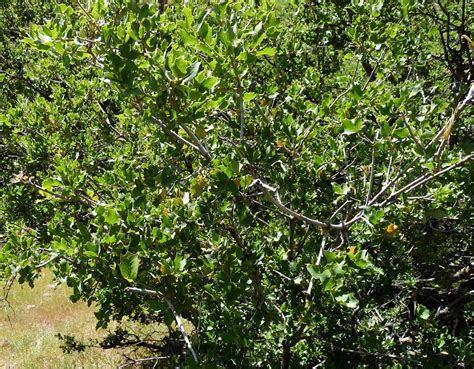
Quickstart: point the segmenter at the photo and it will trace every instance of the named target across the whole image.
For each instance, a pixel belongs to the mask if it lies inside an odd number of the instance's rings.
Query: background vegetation
[[[276,1],[140,1],[136,0],[62,1],[3,1],[0,10],[0,80],[0,274],[8,287],[13,279],[33,285],[42,268],[50,268],[56,280],[70,286],[72,302],[82,300],[96,307],[97,328],[124,319],[146,325],[161,323],[168,328],[166,336],[158,340],[132,335],[120,328],[102,343],[109,348],[140,344],[158,364],[191,367],[328,367],[413,367],[450,368],[472,367],[472,234],[471,209],[473,71],[472,10],[464,0]],[[84,344],[68,338],[70,349]]]

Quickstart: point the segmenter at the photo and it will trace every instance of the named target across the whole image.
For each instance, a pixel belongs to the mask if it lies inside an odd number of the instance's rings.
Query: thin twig
[[[425,151],[425,147],[415,134],[411,126],[408,121],[404,112],[401,112],[402,117],[406,127],[407,127],[408,130],[410,135],[416,144],[420,147],[423,152]]]
[[[379,130],[377,130],[372,144],[371,165],[369,183],[365,204],[366,206],[368,205],[372,190],[374,178],[375,164],[375,148],[376,142],[378,138],[379,132]]]
[[[372,70],[365,83],[362,89],[362,91],[366,91],[365,90],[372,79],[376,71],[380,65],[380,61],[381,61],[385,53],[386,52],[382,52],[376,63],[376,64]]]
[[[244,102],[244,93],[242,83],[237,66],[237,61],[236,63],[235,57],[232,57],[232,67],[234,71],[235,76],[237,80],[237,91],[239,98],[239,104],[240,126],[240,132],[239,136],[241,141],[243,140],[244,136],[245,115]]]
[[[390,202],[396,199],[401,195],[410,192],[424,184],[452,170],[453,169],[462,165],[466,162],[474,158],[474,154],[470,154],[464,158],[440,171],[433,173],[426,173],[416,179],[405,186],[401,189],[395,192],[389,196],[386,200],[382,202],[379,206],[384,206]]]
[[[153,357],[137,359],[133,359],[129,358],[130,360],[130,362],[123,364],[118,367],[118,369],[123,369],[131,365],[134,365],[140,363],[151,361],[167,360],[171,358],[167,356],[162,356],[160,357]]]
[[[239,78],[238,90],[239,96],[239,100],[240,120],[240,140],[243,140],[244,136],[244,127],[245,123],[244,119],[245,112],[244,107],[244,103],[243,90]]]
[[[321,261],[322,257],[325,247],[327,238],[325,234],[323,237],[323,238],[318,255],[317,262],[316,260],[316,265],[319,266]]]
[[[331,216],[329,219],[330,220],[332,220],[346,205],[352,201],[353,200],[346,200]]]
[[[392,354],[388,354],[376,352],[372,352],[356,350],[339,347],[333,345],[334,348],[339,351],[344,352],[361,355],[365,356],[384,357],[385,357],[401,361],[408,361],[418,365],[422,365],[419,361],[409,358],[407,358],[400,356]]]
[[[25,180],[21,182],[31,186],[54,197],[60,199],[68,201],[71,201],[75,199],[73,198],[69,197],[58,194],[48,190],[41,186],[33,182],[32,182],[31,178],[27,178],[29,179]],[[83,200],[87,203],[94,205],[99,205],[99,203],[85,196],[80,194],[76,194],[77,198]]]
[[[393,159],[393,155],[391,152],[389,159],[389,161],[386,174],[386,178],[384,184],[384,185],[388,183],[390,179],[390,175]]]
[[[57,255],[54,255],[49,259],[35,266],[35,269],[40,269],[56,259],[61,256],[59,254],[55,254]]]

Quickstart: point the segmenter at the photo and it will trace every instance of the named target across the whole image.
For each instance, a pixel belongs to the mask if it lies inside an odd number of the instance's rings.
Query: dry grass
[[[60,348],[61,341],[54,336],[58,333],[65,335],[73,335],[79,340],[85,341],[105,335],[107,331],[96,331],[95,326],[96,321],[93,312],[93,308],[81,302],[73,303],[67,298],[70,294],[67,288],[63,286],[56,287],[49,274],[38,280],[33,289],[26,285],[13,284],[9,297],[10,308],[0,309],[0,368],[11,369],[70,368],[116,368],[119,364],[124,362],[123,353],[129,353],[131,350],[102,350],[98,348],[87,348],[85,352],[65,354]]]

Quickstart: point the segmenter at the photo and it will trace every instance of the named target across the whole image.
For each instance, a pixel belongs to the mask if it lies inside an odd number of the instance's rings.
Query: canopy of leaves
[[[472,182],[473,20],[465,1],[425,0],[162,1],[129,0],[61,1],[1,2],[0,11],[0,276],[33,284],[42,267],[50,267],[58,279],[73,288],[71,299],[97,303],[98,327],[125,317],[144,322],[161,319],[171,327],[177,315],[185,316],[194,326],[188,347],[182,345],[175,364],[209,367],[395,367],[416,366],[440,368],[473,366],[470,291],[472,287],[472,225],[469,219]]]

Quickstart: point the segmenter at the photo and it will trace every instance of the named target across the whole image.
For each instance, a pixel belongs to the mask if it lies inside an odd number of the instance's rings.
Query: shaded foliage
[[[180,365],[211,367],[377,367],[471,367],[472,226],[470,219],[472,152],[472,18],[464,1],[289,1],[169,2],[118,0],[27,3],[13,1],[2,5],[2,63],[0,75],[4,82],[0,104],[0,234],[0,274],[33,284],[42,266],[51,268],[58,279],[73,288],[71,299],[97,303],[98,327],[126,317],[143,323],[158,320],[173,328],[179,314],[195,326],[189,343],[160,351]],[[153,344],[119,331],[103,345]]]

